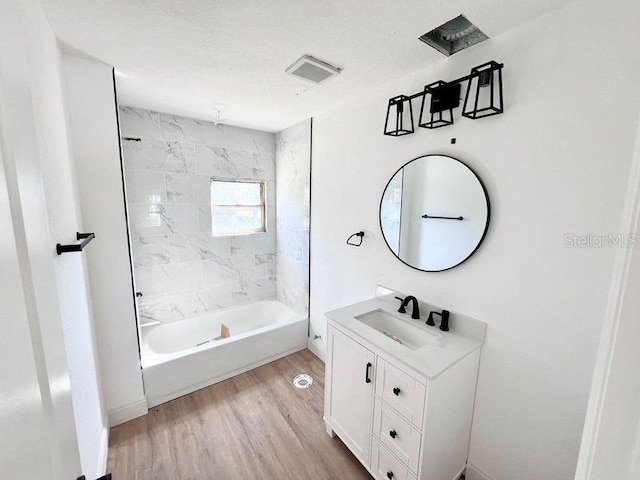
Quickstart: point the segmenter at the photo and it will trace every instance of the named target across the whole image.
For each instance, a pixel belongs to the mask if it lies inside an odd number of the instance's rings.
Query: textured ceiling
[[[568,0],[385,0],[101,0],[42,0],[43,7],[56,34],[64,46],[115,66],[121,104],[212,120],[216,119],[218,105],[222,105],[222,116],[230,124],[272,131],[276,131],[349,100],[370,87],[385,83],[445,58],[418,40],[419,36],[461,13],[491,37],[554,9]],[[302,54],[309,54],[343,68],[342,74],[321,85],[313,85],[285,74],[284,70]]]

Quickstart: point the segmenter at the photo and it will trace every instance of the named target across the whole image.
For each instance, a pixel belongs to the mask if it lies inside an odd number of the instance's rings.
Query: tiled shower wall
[[[123,155],[136,288],[144,295],[138,299],[140,323],[176,320],[227,307],[276,297],[276,233],[275,134],[245,129],[122,106],[120,110],[121,134],[123,138]],[[209,182],[211,177],[226,179],[251,179],[267,181],[267,234],[212,238]]]
[[[277,291],[278,299],[289,305],[296,311],[308,313],[309,301],[309,249],[310,203],[311,145],[311,120],[306,120],[278,133],[276,142],[277,176],[276,188],[278,201],[277,208],[278,233],[277,240],[277,272],[278,278]]]

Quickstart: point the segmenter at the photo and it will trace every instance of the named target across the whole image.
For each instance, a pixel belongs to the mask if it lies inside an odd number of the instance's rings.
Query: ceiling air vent
[[[445,55],[448,56],[488,39],[489,38],[463,15],[459,16],[420,36],[419,39]]]
[[[304,55],[284,71],[289,74],[315,84],[319,84],[340,73],[340,69],[307,55]]]

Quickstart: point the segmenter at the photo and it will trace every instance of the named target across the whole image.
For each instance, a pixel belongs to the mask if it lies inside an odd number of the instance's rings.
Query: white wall
[[[108,432],[97,362],[96,344],[94,335],[93,316],[90,300],[90,289],[85,256],[80,254],[67,254],[54,257],[56,280],[69,369],[79,447],[83,470],[88,476],[103,475],[106,465]],[[36,118],[43,122],[50,121],[51,137],[41,164],[51,238],[61,243],[76,243],[76,232],[84,231],[80,214],[74,165],[68,143],[66,113],[62,104],[50,102],[47,98],[53,92],[64,102],[64,89],[61,66],[61,57],[59,53],[54,58],[59,75],[55,80],[37,76],[38,88],[42,96],[36,100]]]
[[[373,295],[376,283],[412,293],[442,307],[483,320],[489,325],[481,366],[469,461],[491,480],[566,480],[574,474],[594,361],[612,273],[615,248],[569,248],[564,234],[615,234],[620,230],[621,212],[636,130],[639,103],[640,53],[633,47],[640,40],[638,3],[627,0],[604,3],[591,0],[580,0],[456,55],[410,77],[368,93],[348,105],[315,117],[313,141],[311,321],[324,326],[323,312]],[[401,264],[386,247],[379,230],[378,202],[389,177],[406,161],[427,153],[446,153],[467,162],[486,184],[492,206],[492,221],[485,243],[468,262],[450,271],[441,273],[418,273]],[[474,66],[492,59],[504,62],[506,114],[474,121],[457,117],[454,126],[397,138],[382,136],[388,97],[411,93],[440,78],[447,80],[465,75]],[[358,230],[366,231],[362,248],[345,246],[346,237]]]
[[[75,397],[96,390],[95,370],[91,371],[90,359],[79,359],[86,350],[80,343],[92,341],[86,335],[90,319],[82,261],[59,258],[55,252],[55,242],[72,240],[77,222],[62,89],[62,74],[58,44],[38,4],[28,0],[16,2],[0,2],[0,144],[2,150],[0,165],[0,230],[3,234],[0,256],[2,302],[0,326],[0,376],[0,477],[15,479],[52,478],[77,478],[82,472],[92,476],[78,445],[95,419],[73,410]],[[96,397],[91,395],[81,399],[90,407],[100,412]],[[61,293],[68,287],[77,287],[78,297],[71,300]],[[69,328],[73,322],[79,324],[77,329]]]
[[[57,288],[66,347],[79,448],[83,471],[88,476],[103,476],[106,467],[108,440],[107,419],[102,397],[97,361],[97,351],[94,333],[93,316],[90,298],[91,293],[86,265],[86,256],[81,254],[67,254],[54,257]],[[48,147],[42,166],[43,181],[50,227],[51,238],[60,243],[77,243],[76,232],[84,231],[80,215],[75,172],[67,137],[67,121],[62,106],[46,107],[47,103],[43,98],[36,101],[41,110],[35,114],[42,119],[55,119],[53,126],[57,145]],[[40,90],[48,96],[52,90],[64,100],[63,77],[54,82],[38,76]],[[56,60],[61,76],[61,58],[58,54]]]
[[[85,250],[91,283],[100,369],[103,385],[103,393],[110,425],[121,423],[146,413],[147,409],[143,390],[139,356],[126,224],[112,67],[95,61],[66,56],[64,60],[70,125],[70,135],[77,171],[80,204],[85,231],[96,233],[96,238]]]

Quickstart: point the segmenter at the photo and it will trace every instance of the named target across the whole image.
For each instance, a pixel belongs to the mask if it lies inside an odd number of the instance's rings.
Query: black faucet
[[[440,331],[449,331],[449,318],[450,312],[446,310],[441,311],[443,312],[438,312],[434,311],[430,312],[426,324],[431,326],[435,326],[435,323],[433,319],[433,315],[437,315],[441,316]]]
[[[406,296],[402,302],[400,307],[398,310],[399,313],[406,313],[406,307],[411,300],[413,302],[412,319],[420,319],[419,306],[417,299],[413,296]]]

